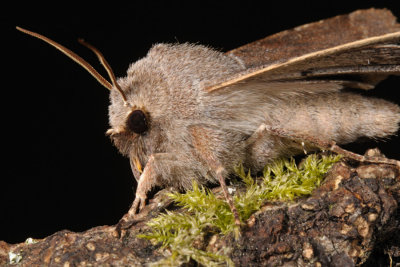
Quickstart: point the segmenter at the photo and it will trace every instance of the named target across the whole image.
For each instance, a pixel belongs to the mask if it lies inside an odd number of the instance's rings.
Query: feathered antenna
[[[94,52],[107,72],[111,80],[112,84],[108,81],[95,70],[89,63],[79,56],[67,48],[48,38],[42,35],[22,28],[17,26],[16,29],[22,32],[42,40],[51,45],[60,51],[80,65],[85,69],[102,85],[108,89],[112,91],[113,86],[119,91],[123,99],[125,105],[129,105],[125,94],[117,82],[114,74],[110,66],[100,51],[93,46],[87,43],[81,39],[78,40],[81,44],[87,47]]]

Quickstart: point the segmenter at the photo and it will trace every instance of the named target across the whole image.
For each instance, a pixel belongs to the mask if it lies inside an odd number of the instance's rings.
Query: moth
[[[191,188],[193,179],[200,184],[219,182],[235,217],[235,223],[240,224],[238,214],[225,184],[225,180],[238,162],[255,171],[262,169],[267,162],[280,157],[285,157],[321,148],[331,150],[359,160],[375,162],[384,162],[400,166],[398,161],[379,158],[367,158],[342,149],[336,145],[350,143],[362,137],[384,138],[397,133],[400,121],[400,107],[385,100],[365,97],[356,93],[341,90],[347,88],[369,90],[389,75],[400,75],[400,26],[390,11],[385,9],[367,9],[309,24],[275,34],[225,53],[200,45],[184,44],[155,44],[145,57],[131,64],[125,77],[116,79],[104,56],[92,45],[80,41],[96,54],[107,71],[111,82],[101,76],[90,64],[68,49],[42,35],[17,27],[20,31],[41,39],[55,47],[84,67],[105,87],[110,90],[109,122],[111,127],[107,132],[114,144],[123,155],[129,157],[133,174],[138,184],[134,202],[117,226],[121,229],[130,225],[138,211],[145,206],[148,191],[155,186],[172,186],[179,189]]]

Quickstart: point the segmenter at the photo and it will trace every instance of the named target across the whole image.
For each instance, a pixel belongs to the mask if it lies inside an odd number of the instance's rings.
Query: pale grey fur
[[[193,142],[193,128],[207,133],[207,148],[226,171],[225,176],[233,171],[233,166],[241,162],[254,169],[261,169],[267,161],[277,157],[300,153],[299,144],[267,134],[253,143],[248,143],[248,139],[262,124],[292,132],[319,138],[326,141],[335,141],[340,144],[352,142],[363,136],[374,138],[386,137],[396,133],[400,122],[400,108],[396,105],[384,100],[363,97],[353,93],[332,92],[322,93],[311,89],[294,93],[288,87],[281,96],[275,92],[272,97],[267,90],[272,85],[264,84],[249,88],[230,90],[226,88],[209,93],[204,88],[204,81],[211,84],[243,70],[243,65],[236,59],[201,45],[181,44],[159,44],[152,47],[147,56],[129,67],[127,76],[117,81],[127,96],[128,103],[133,107],[125,106],[118,90],[111,90],[109,113],[110,124],[116,133],[111,136],[121,153],[133,159],[137,158],[145,168],[150,156],[159,153],[165,153],[156,158],[153,165],[155,181],[150,185],[171,186],[183,188],[191,187],[193,178],[202,184],[208,181],[216,181],[216,171],[196,148]],[[139,109],[148,114],[149,130],[144,134],[140,135],[130,132],[126,127],[127,116],[134,109]],[[138,181],[139,172],[133,163],[133,171]]]

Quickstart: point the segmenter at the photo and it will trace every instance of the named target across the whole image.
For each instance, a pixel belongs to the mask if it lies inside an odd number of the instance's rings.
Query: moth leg
[[[235,225],[240,226],[240,220],[238,212],[234,204],[232,197],[229,193],[226,185],[225,180],[223,173],[225,172],[225,168],[221,167],[223,166],[221,165],[217,168],[216,172],[219,182],[223,191],[224,196],[234,216],[235,224]]]
[[[210,170],[214,172],[219,182],[223,192],[225,198],[234,216],[235,224],[240,226],[240,221],[238,212],[235,206],[231,195],[229,194],[225,180],[225,177],[227,174],[226,170],[221,163],[217,158],[215,154],[210,147],[213,147],[210,143],[211,138],[210,138],[209,134],[211,135],[210,130],[200,126],[192,126],[191,130],[191,134],[193,139],[193,144],[197,152],[201,159],[205,161],[208,166],[209,166]]]
[[[155,163],[168,159],[172,156],[166,153],[158,153],[150,156],[143,171],[140,176],[137,187],[134,201],[131,207],[128,212],[124,215],[118,223],[116,227],[118,232],[122,229],[125,229],[130,227],[134,221],[136,214],[145,207],[147,196],[148,191],[152,188],[160,183],[159,179],[158,174],[155,168]],[[136,168],[132,169],[135,173]]]
[[[273,128],[265,125],[265,131],[271,132],[270,134],[281,137],[299,141],[304,148],[304,141],[314,146],[327,150],[331,151],[335,153],[343,155],[345,157],[361,162],[365,162],[381,164],[388,164],[393,165],[400,168],[400,161],[386,158],[382,157],[370,157],[361,155],[344,149],[338,146],[335,141],[330,140],[330,141],[321,140],[316,137],[303,135],[290,132],[286,132],[285,130],[281,129]]]

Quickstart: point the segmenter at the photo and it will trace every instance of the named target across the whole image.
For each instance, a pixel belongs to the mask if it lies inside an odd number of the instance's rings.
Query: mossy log
[[[377,164],[364,164],[356,166],[346,162],[339,162],[330,170],[321,186],[313,192],[311,196],[291,203],[275,202],[265,203],[262,208],[250,217],[241,229],[240,237],[236,240],[232,235],[224,236],[216,234],[200,240],[197,246],[211,252],[226,251],[236,266],[353,266],[357,265],[372,266],[400,266],[400,171],[391,165]],[[136,236],[149,230],[146,222],[170,206],[172,201],[164,194],[167,190],[163,190],[157,194],[137,217],[136,223],[129,229],[123,231],[121,236],[117,235],[114,226],[101,226],[79,233],[63,230],[43,239],[19,244],[10,244],[0,241],[0,266],[141,266],[158,261],[168,255],[168,250]],[[10,262],[10,254],[13,258]]]

